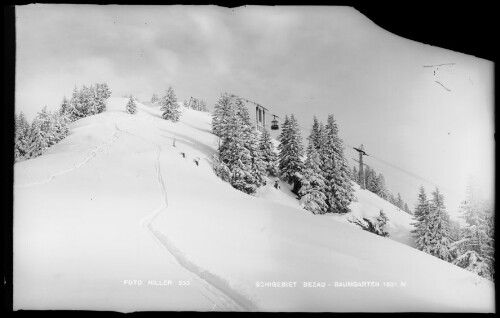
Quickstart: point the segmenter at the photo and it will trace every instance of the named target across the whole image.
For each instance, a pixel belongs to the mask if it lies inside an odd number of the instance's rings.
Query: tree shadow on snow
[[[212,133],[211,129],[205,129],[197,127],[186,122],[181,122],[181,123],[190,127],[199,131],[206,133],[212,134]]]

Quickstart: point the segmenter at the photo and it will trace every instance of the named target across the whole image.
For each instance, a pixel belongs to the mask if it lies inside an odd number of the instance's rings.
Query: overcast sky
[[[160,94],[171,84],[181,102],[192,96],[205,99],[211,108],[222,92],[229,92],[260,103],[279,116],[294,113],[304,128],[304,138],[315,114],[323,122],[329,113],[334,114],[339,126],[341,137],[350,145],[364,144],[366,151],[374,157],[366,157],[365,162],[385,175],[389,190],[401,193],[410,208],[414,208],[419,184],[423,184],[429,193],[437,183],[443,192],[449,212],[454,215],[463,196],[468,174],[475,176],[486,196],[492,196],[494,175],[493,62],[404,39],[383,30],[352,7],[248,7],[234,9],[186,6],[44,5],[17,6],[16,111],[24,111],[30,120],[45,104],[50,109],[57,109],[64,95],[69,97],[75,85],[107,82],[115,96],[132,94],[142,100],[149,100],[154,92]],[[349,148],[346,153],[349,160],[357,154]],[[438,67],[422,66],[455,63]]]

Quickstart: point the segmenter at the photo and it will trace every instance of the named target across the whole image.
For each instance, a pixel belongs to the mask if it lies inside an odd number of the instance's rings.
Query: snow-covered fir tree
[[[190,108],[194,110],[198,110],[198,104],[199,102],[197,98],[192,98],[190,101]]]
[[[385,178],[383,174],[381,173],[380,172],[377,176],[377,180],[376,182],[377,186],[374,193],[383,199],[387,199],[387,189],[385,185]]]
[[[325,180],[322,174],[321,165],[321,161],[319,153],[314,144],[313,138],[309,138],[309,143],[306,151],[307,157],[304,165],[304,169],[302,174],[301,185],[299,192],[301,199],[301,206],[314,214],[322,214],[326,213],[328,206],[326,202],[327,198],[325,194],[325,189],[326,185]]]
[[[396,206],[397,200],[394,194],[388,191],[387,200],[387,201]]]
[[[55,113],[51,113],[51,117],[52,124],[53,134],[55,138],[55,143],[57,143],[66,137],[69,133],[69,126],[68,126],[70,122],[68,116],[62,115],[57,112],[53,112]]]
[[[403,209],[406,213],[411,214],[411,212],[407,204],[408,203],[404,203],[404,209]]]
[[[268,130],[264,128],[263,132],[261,134],[259,144],[259,148],[261,152],[262,156],[262,160],[263,160],[266,166],[266,171],[269,176],[275,177],[279,176],[278,158],[278,154],[276,153],[275,148],[272,142],[271,136]]]
[[[207,105],[206,101],[202,99],[201,98],[199,105],[199,111],[206,112],[208,112]]]
[[[249,129],[248,134],[246,146],[249,149],[252,160],[251,161],[251,169],[255,182],[256,187],[260,187],[266,185],[267,175],[267,165],[263,158],[262,153],[259,146],[259,136],[255,130],[253,130],[252,126],[248,126]]]
[[[229,183],[231,182],[232,174],[227,164],[222,159],[220,153],[212,155],[213,163],[213,169],[216,175],[224,181]]]
[[[76,86],[75,86],[72,93],[72,96],[69,102],[69,106],[71,110],[70,115],[70,119],[72,122],[84,117],[85,117],[85,114],[82,109],[83,109],[82,100],[80,97],[80,92],[77,88]]]
[[[28,141],[27,152],[27,158],[34,158],[42,154],[48,147],[47,139],[44,131],[42,128],[43,122],[37,115],[33,121],[30,128],[30,132]]]
[[[93,99],[94,99],[93,110],[92,114],[98,114],[104,111],[105,111],[106,105],[104,101],[101,97],[102,97],[100,89],[101,84],[96,84],[93,86],[91,86],[92,91],[91,92]]]
[[[403,201],[401,196],[399,192],[397,195],[397,198],[396,205],[399,209],[403,210],[404,208],[404,201]]]
[[[64,108],[62,104],[60,110],[67,114],[68,118],[72,121],[74,121],[85,117],[103,112],[106,108],[106,100],[110,97],[111,93],[107,84],[105,83],[99,83],[88,87],[84,85],[79,91],[75,85],[69,104],[65,104],[63,99]]]
[[[486,252],[487,258],[489,262],[490,279],[495,282],[495,223],[495,219],[493,207],[491,203],[490,203],[485,205],[487,206],[486,212],[487,216],[486,218],[488,231],[487,232],[488,237],[488,241],[484,250]]]
[[[243,133],[241,130],[241,120],[236,117],[238,116],[233,116],[228,120],[228,124],[234,128],[224,140],[220,148],[220,160],[230,172],[228,182],[235,188],[246,193],[251,194],[255,193],[257,188],[253,179],[253,176],[251,172],[251,159],[250,151],[244,147]]]
[[[192,99],[191,108],[194,110],[199,110],[199,108],[200,100],[196,98],[194,98]]]
[[[44,153],[46,149],[54,145],[66,137],[69,133],[69,123],[84,117],[96,114],[105,110],[106,99],[110,97],[111,93],[106,83],[88,86],[84,85],[81,90],[74,88],[72,96],[69,101],[65,96],[57,112],[49,112],[45,106],[37,115],[30,126],[26,121],[24,115],[16,118],[16,134],[15,153],[16,158],[24,157],[27,158],[34,158]],[[21,129],[17,129],[18,125]]]
[[[297,195],[301,186],[300,181],[302,177],[302,173],[304,168],[304,164],[302,161],[302,157],[304,153],[300,131],[298,124],[293,114],[289,118],[286,114],[279,139],[280,143],[278,147],[279,153],[279,169],[281,177],[288,183],[293,185],[292,192]]]
[[[451,242],[450,237],[449,216],[445,209],[443,195],[440,193],[438,187],[432,194],[432,199],[429,205],[429,214],[421,216],[422,220],[419,225],[420,236],[416,239],[416,247],[420,250],[446,261],[451,261],[453,257],[450,248]]]
[[[474,273],[491,280],[494,280],[494,254],[493,215],[489,206],[483,201],[478,199],[472,184],[471,180],[469,180],[466,193],[466,200],[460,205],[460,217],[465,220],[466,224],[460,234],[460,239],[452,244],[452,249],[457,256],[453,263]]]
[[[309,142],[312,142],[319,154],[320,160],[322,166],[323,176],[324,174],[323,167],[323,163],[326,159],[324,157],[326,153],[325,151],[327,140],[326,130],[325,126],[322,122],[318,122],[317,118],[315,116],[313,120],[313,125],[312,129],[311,134],[308,138]],[[326,178],[325,181],[326,183]]]
[[[179,107],[175,93],[172,87],[170,86],[165,93],[165,95],[161,98],[160,102],[162,114],[162,117],[166,120],[170,120],[173,122],[177,122],[180,118],[180,112]]]
[[[54,145],[66,137],[69,133],[69,129],[68,125],[70,121],[67,115],[61,115],[60,111],[54,112],[47,111],[47,107],[44,107],[36,116],[26,133],[25,158],[34,158],[42,154],[50,147]]]
[[[266,162],[264,161],[262,153],[260,149],[259,138],[258,133],[253,128],[248,109],[241,98],[234,96],[234,105],[236,109],[236,116],[240,117],[243,124],[242,128],[244,145],[250,152],[251,159],[251,172],[254,178],[255,185],[258,187],[262,186],[266,184],[267,166]]]
[[[430,212],[430,206],[424,187],[420,185],[419,191],[416,208],[415,206],[413,217],[414,221],[412,224],[414,228],[411,232],[415,240],[416,248],[422,251],[426,246],[430,244],[429,239],[426,232],[428,227],[427,223]]]
[[[96,106],[95,104],[96,109],[96,113],[101,113],[106,110],[106,103],[107,99],[111,96],[111,92],[107,84],[108,83],[97,83],[95,87],[95,96],[96,102],[95,100]]]
[[[462,229],[459,222],[455,220],[450,219],[450,238],[453,243],[458,241],[461,239]]]
[[[375,171],[370,166],[366,166],[364,170],[365,184],[366,189],[372,192],[375,192],[376,187],[377,188],[376,184],[377,180],[377,176]]]
[[[42,110],[42,111],[37,114],[37,119],[39,120],[40,124],[40,129],[42,130],[45,140],[47,144],[47,148],[52,146],[58,142],[58,137],[55,132],[54,122],[53,118],[51,114],[47,109],[46,105]]]
[[[317,136],[315,139],[316,140],[315,142],[316,148],[319,152],[322,163],[324,160],[323,156],[324,154],[324,150],[326,146],[327,138],[325,125],[321,122],[320,121]]]
[[[190,104],[187,106],[194,110],[206,112],[207,111],[207,107],[206,103],[203,99],[193,98],[190,100]]]
[[[240,98],[224,93],[221,97],[222,103],[226,103],[227,108],[224,114],[224,120],[222,128],[224,128],[218,132],[223,133],[222,143],[219,152],[219,156],[214,167],[216,174],[229,183],[235,188],[249,194],[254,194],[258,187],[265,185],[266,181],[266,166],[259,147],[259,140],[257,134],[253,129],[251,125],[248,110]]]
[[[151,103],[154,103],[158,101],[159,99],[156,93],[154,93],[151,98]]]
[[[389,236],[389,234],[386,230],[386,225],[388,220],[389,220],[387,216],[383,211],[384,210],[380,210],[379,215],[376,220],[377,222],[377,227],[378,229],[377,234],[381,236],[385,237]]]
[[[87,87],[84,85],[81,91],[81,95],[83,100],[83,103],[84,107],[82,108],[84,111],[84,116],[89,116],[97,114],[97,98],[95,89],[94,85]]]
[[[72,113],[73,109],[72,109],[70,101],[64,96],[59,109],[59,114],[71,120],[72,116]]]
[[[364,171],[365,183],[366,189],[397,206],[398,206],[398,201],[392,197],[386,187],[384,174],[380,173],[376,174],[378,173],[372,168],[367,165]]]
[[[214,107],[214,111],[212,119],[212,132],[217,136],[223,141],[226,137],[227,134],[228,120],[234,110],[233,109],[233,99],[229,93],[223,93],[217,102]]]
[[[129,98],[129,102],[128,100],[126,107],[126,112],[130,114],[136,114],[137,112],[137,106],[132,96],[132,94]]]
[[[26,158],[29,144],[30,125],[27,120],[23,112],[21,112],[15,116],[15,130],[14,151],[15,159],[18,160],[24,158]]]
[[[350,174],[350,170],[344,155],[344,148],[343,143],[338,134],[338,129],[335,121],[333,115],[329,115],[324,135],[325,139],[323,148],[321,149],[323,154],[322,159],[324,177],[326,181],[326,191],[328,208],[327,212],[334,213],[346,213],[350,211],[349,206],[354,198],[354,192],[351,181]]]
[[[309,142],[312,142],[314,147],[318,152],[319,153],[320,152],[323,145],[323,136],[322,134],[323,132],[319,122],[316,116],[314,116],[313,120],[313,124],[310,136],[309,137]]]

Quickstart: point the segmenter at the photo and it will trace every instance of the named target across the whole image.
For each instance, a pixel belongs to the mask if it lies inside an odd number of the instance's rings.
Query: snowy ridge
[[[105,124],[109,127],[113,127],[113,133],[111,138],[92,148],[81,160],[70,167],[53,173],[44,179],[43,180],[35,181],[24,184],[14,184],[14,187],[26,187],[35,186],[50,182],[57,177],[80,168],[85,165],[99,154],[107,151],[118,138],[120,134],[124,132],[124,130],[118,128],[118,123],[111,124],[109,122]],[[74,130],[82,129],[84,127],[88,129],[96,125],[96,123],[92,121],[92,117],[86,118],[72,124],[71,128]],[[121,108],[122,103],[129,100],[125,98],[113,99],[107,105],[108,110],[115,111]],[[133,121],[127,120],[121,120],[120,125],[126,125],[125,129],[129,129],[139,124],[146,124],[135,119]],[[151,123],[151,117],[146,117],[147,123]],[[53,149],[49,149],[46,154],[50,154]]]
[[[442,311],[494,312],[494,284],[471,273],[407,246],[411,217],[373,194],[356,188],[357,202],[353,202],[347,215],[313,215],[302,208],[284,183],[279,190],[274,189],[272,180],[254,196],[243,194],[214,176],[211,159],[217,148],[217,139],[211,132],[211,115],[182,107],[181,121],[174,123],[163,120],[159,108],[137,103],[139,112],[133,116],[124,112],[128,98],[110,98],[106,113],[85,118],[75,123],[70,135],[42,156],[15,164],[14,213],[14,307],[25,309],[95,309],[124,311],[155,310],[306,311]],[[360,229],[348,222],[347,217],[377,217],[381,208],[390,219],[389,238],[384,238]],[[353,282],[405,282],[404,287],[345,288],[332,286],[336,283]],[[259,282],[297,282],[294,288],[257,287]],[[103,148],[77,169],[68,170],[99,147]],[[303,288],[303,282],[325,283],[325,287]],[[173,285],[164,286],[147,283],[171,280]],[[190,282],[189,286],[178,286],[179,281]],[[142,280],[142,286],[133,281]]]
[[[14,185],[14,187],[26,187],[35,186],[50,182],[55,178],[59,176],[78,169],[86,164],[93,158],[97,155],[107,150],[111,145],[113,143],[118,139],[118,129],[113,134],[110,140],[100,145],[95,147],[79,162],[73,165],[72,167],[55,172],[45,179],[38,181],[31,182],[26,184]]]

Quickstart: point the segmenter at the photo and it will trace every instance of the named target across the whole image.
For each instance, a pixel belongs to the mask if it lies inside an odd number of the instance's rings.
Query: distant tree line
[[[189,101],[185,100],[183,103],[184,107],[199,111],[206,112],[208,112],[207,105],[205,101],[205,100],[192,97]]]
[[[157,94],[155,92],[152,96],[151,101],[151,103],[156,103],[159,99]]]
[[[366,189],[370,191],[404,211],[411,215],[412,213],[407,204],[402,199],[400,193],[394,194],[389,191],[386,187],[385,178],[382,173],[377,173],[374,169],[367,165],[364,169],[364,176]],[[359,170],[354,165],[351,172],[352,180],[358,184],[360,184]]]
[[[68,123],[69,125],[69,120],[66,116],[61,116],[59,112],[49,112],[45,106],[36,116],[30,125],[22,112],[18,115],[15,116],[15,134],[14,151],[15,161],[26,159],[34,158],[44,153],[47,149],[66,137],[69,132]]]
[[[70,100],[67,100],[64,96],[60,109],[60,114],[67,117],[72,122],[85,117],[101,113],[106,110],[106,100],[111,96],[111,91],[106,83],[99,83],[89,86],[83,85],[81,89],[79,89],[75,86]]]
[[[184,107],[199,111],[208,112],[207,105],[205,100],[192,97],[189,101],[185,100],[184,100],[182,104]],[[155,93],[153,94],[151,99],[151,103],[157,103],[159,102],[165,104],[165,101],[169,101],[170,100],[174,101],[175,94],[171,88],[170,86],[171,91],[167,90],[165,94],[162,98],[159,98],[157,94]],[[177,98],[175,98],[175,102],[177,105]]]
[[[106,107],[106,101],[109,97],[111,93],[106,83],[102,83],[89,86],[84,86],[80,89],[75,88],[69,101],[65,96],[58,111],[52,112],[45,107],[37,114],[31,123],[28,122],[25,115],[21,112],[15,115],[15,130],[14,151],[15,161],[37,157],[42,154],[49,148],[57,143],[68,135],[69,131],[68,125],[72,122],[84,117],[96,114],[104,111]]]

